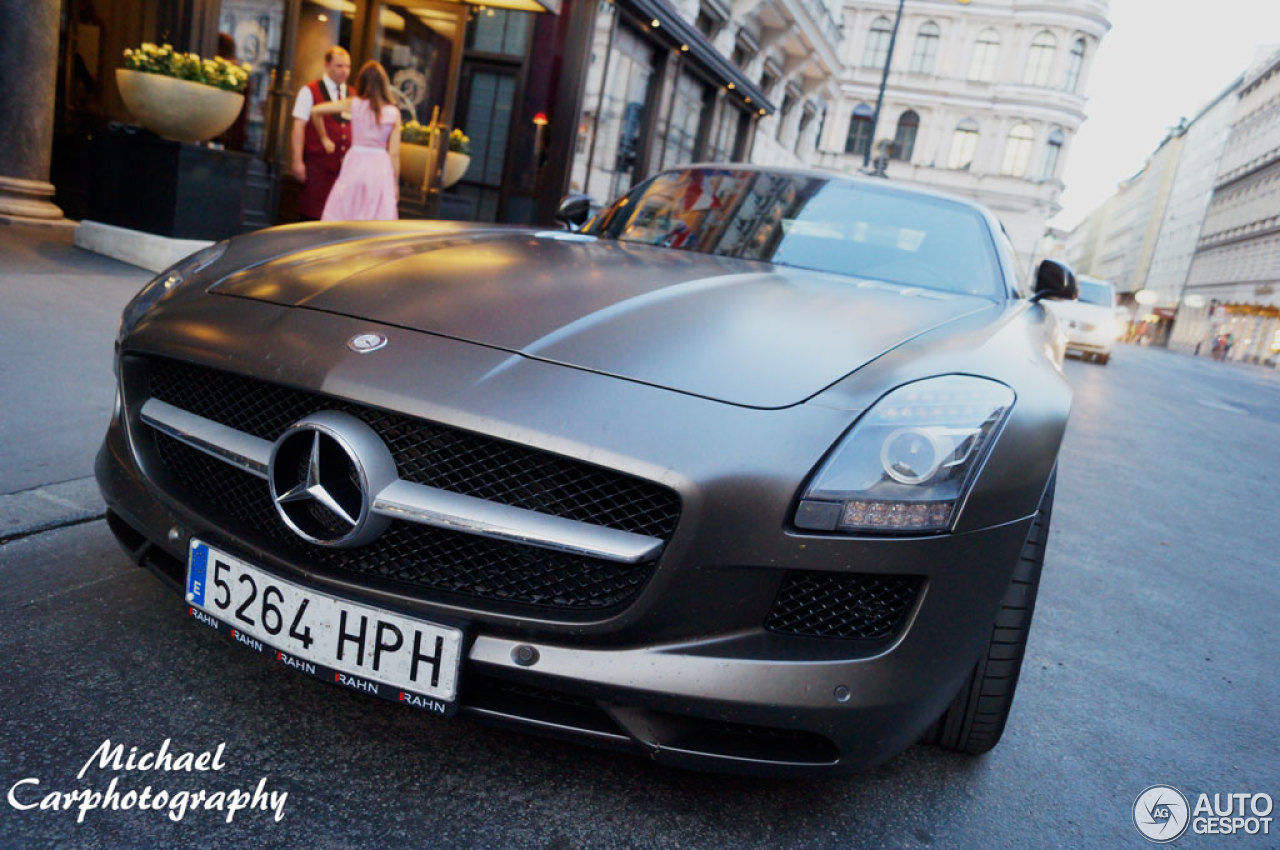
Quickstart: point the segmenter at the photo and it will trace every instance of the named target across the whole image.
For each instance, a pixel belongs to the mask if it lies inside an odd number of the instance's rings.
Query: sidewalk
[[[73,247],[71,230],[0,225],[0,379],[0,539],[102,512],[91,485],[93,459],[115,402],[111,352],[122,307],[152,275],[146,271]]]

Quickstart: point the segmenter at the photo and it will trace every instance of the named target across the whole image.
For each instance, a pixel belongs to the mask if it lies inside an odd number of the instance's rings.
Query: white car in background
[[[1064,300],[1045,302],[1058,321],[1060,329],[1065,336],[1067,354],[1075,353],[1086,359],[1092,359],[1104,366],[1110,359],[1112,345],[1118,334],[1118,322],[1116,310],[1116,296],[1114,287],[1110,282],[1082,275],[1078,277],[1079,297],[1073,301]]]

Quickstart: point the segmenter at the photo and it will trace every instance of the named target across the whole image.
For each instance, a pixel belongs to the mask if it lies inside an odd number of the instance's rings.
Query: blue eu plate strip
[[[192,549],[188,574],[187,599],[199,607],[204,605],[207,565],[209,551],[207,545],[201,543]]]

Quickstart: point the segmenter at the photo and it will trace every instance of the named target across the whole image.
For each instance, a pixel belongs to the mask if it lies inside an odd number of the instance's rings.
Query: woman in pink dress
[[[322,220],[397,220],[400,131],[400,112],[392,103],[391,87],[386,72],[377,61],[364,63],[357,76],[354,97],[312,106],[311,117],[326,151],[332,152],[334,145],[324,131],[322,115],[351,111],[352,144],[343,161],[340,172],[324,207]]]

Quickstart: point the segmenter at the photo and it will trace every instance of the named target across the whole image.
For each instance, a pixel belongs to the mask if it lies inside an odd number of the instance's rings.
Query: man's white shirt
[[[303,121],[310,121],[310,115],[314,102],[313,96],[309,85],[304,85],[297,93],[292,114],[294,118]],[[347,84],[338,85],[325,74],[322,79],[331,100],[339,100],[346,96]]]

